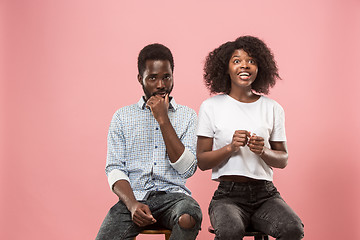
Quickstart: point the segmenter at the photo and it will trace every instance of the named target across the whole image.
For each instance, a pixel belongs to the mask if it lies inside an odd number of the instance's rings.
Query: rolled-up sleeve
[[[197,167],[196,150],[196,137],[195,133],[197,125],[197,116],[195,112],[196,111],[191,110],[190,117],[187,123],[187,127],[185,132],[180,139],[186,149],[184,151],[178,160],[174,163],[171,163],[171,166],[184,178],[188,178],[192,176],[195,172]]]
[[[107,157],[105,171],[108,178],[108,182],[112,191],[113,185],[116,181],[121,180],[126,180],[130,182],[128,175],[128,172],[126,168],[125,159],[125,139],[122,131],[121,122],[118,113],[115,113],[112,120],[109,128],[108,137],[107,144],[108,142],[107,153]]]

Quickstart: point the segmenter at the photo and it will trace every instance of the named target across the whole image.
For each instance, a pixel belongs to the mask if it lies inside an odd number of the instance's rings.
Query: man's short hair
[[[145,46],[140,52],[138,58],[138,71],[141,76],[142,76],[145,70],[146,66],[146,61],[149,60],[167,60],[170,62],[172,73],[174,69],[174,63],[172,54],[170,50],[165,46],[161,44],[156,43]]]

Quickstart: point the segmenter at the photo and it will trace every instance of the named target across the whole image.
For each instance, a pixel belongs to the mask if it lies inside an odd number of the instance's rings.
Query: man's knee
[[[180,227],[181,227],[185,229],[190,229],[194,227],[196,223],[196,221],[193,217],[188,214],[184,214],[180,216],[178,222]]]

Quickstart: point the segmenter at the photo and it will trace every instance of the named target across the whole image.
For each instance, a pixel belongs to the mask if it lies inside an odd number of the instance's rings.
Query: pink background
[[[154,1],[34,0],[30,1],[4,0],[0,2],[0,55],[1,82],[0,91],[0,157],[0,225],[1,239],[94,239],[102,221],[110,207],[118,200],[109,189],[104,171],[106,155],[106,141],[108,128],[112,115],[118,108],[138,101],[142,90],[136,79],[136,61],[139,50],[149,43],[160,42],[172,49],[175,59],[175,87],[173,93],[178,103],[187,105],[198,111],[202,101],[210,97],[202,82],[202,69],[205,56],[216,47],[243,34],[250,34],[262,38],[273,50],[283,79],[271,92],[270,96],[282,104],[286,112],[288,145],[290,153],[289,166],[283,170],[275,170],[275,183],[285,199],[305,222],[305,239],[360,239],[359,148],[360,120],[358,91],[360,84],[358,61],[360,54],[360,2],[355,0],[253,1]],[[213,238],[207,231],[209,223],[207,207],[216,185],[210,179],[210,173],[198,170],[187,184],[202,207],[204,217],[203,228],[197,239],[205,240]],[[156,239],[142,236],[138,239]]]

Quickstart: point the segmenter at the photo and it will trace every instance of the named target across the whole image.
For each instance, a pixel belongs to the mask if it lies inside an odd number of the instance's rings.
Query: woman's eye
[[[236,64],[240,63],[240,60],[236,59],[234,61],[235,65]]]
[[[255,61],[251,59],[252,60],[249,60],[250,65],[251,64],[255,64]]]

